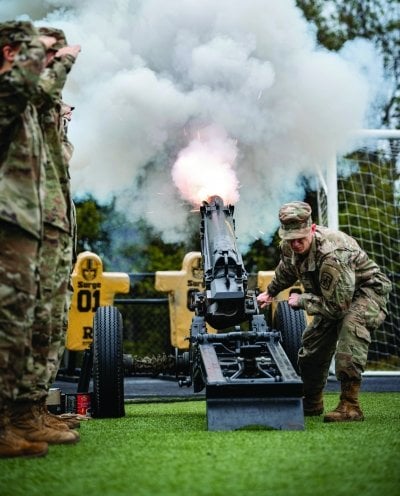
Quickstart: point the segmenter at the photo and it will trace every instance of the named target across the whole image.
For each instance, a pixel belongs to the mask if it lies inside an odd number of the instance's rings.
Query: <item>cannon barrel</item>
[[[234,209],[233,205],[225,206],[223,200],[218,196],[212,196],[200,206],[201,222],[200,233],[202,260],[204,272],[204,281],[205,291],[202,296],[198,299],[198,303],[194,305],[199,315],[204,315],[206,322],[217,329],[222,329],[239,324],[245,320],[249,314],[257,311],[257,306],[253,300],[248,294],[247,289],[248,275],[244,267],[241,254],[237,246],[235,232],[235,222],[233,217]]]

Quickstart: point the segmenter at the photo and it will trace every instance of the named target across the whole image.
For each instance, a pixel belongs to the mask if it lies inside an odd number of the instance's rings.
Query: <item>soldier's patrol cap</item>
[[[37,31],[31,22],[27,21],[8,21],[0,24],[0,47],[11,44],[31,41],[32,38],[38,35]]]
[[[51,27],[47,27],[43,26],[38,28],[39,34],[43,36],[47,36],[56,38],[57,41],[49,48],[49,50],[56,51],[57,51],[61,48],[67,46],[67,42],[66,37],[63,31],[60,29],[55,28]]]
[[[280,226],[279,233],[280,239],[287,240],[297,239],[305,237],[309,234],[312,223],[311,215],[312,210],[309,204],[300,201],[296,201],[285,204],[280,208],[279,213]]]

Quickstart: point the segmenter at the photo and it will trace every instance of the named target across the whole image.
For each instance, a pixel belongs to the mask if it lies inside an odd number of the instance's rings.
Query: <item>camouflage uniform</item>
[[[73,154],[74,150],[73,144],[69,141],[68,134],[68,130],[69,120],[65,116],[68,112],[72,112],[76,108],[62,102],[61,107],[61,118],[62,140],[62,151],[65,162],[68,166]],[[70,205],[70,217],[72,237],[73,249],[73,264],[75,264],[77,257],[77,231],[76,210],[75,205],[71,196]]]
[[[67,75],[76,59],[71,54],[55,58],[51,64],[44,70],[39,83],[40,91],[37,107],[47,155],[45,167],[46,173],[44,211],[43,209],[44,231],[40,257],[40,280],[42,295],[41,303],[37,306],[32,335],[32,340],[36,382],[32,384],[30,396],[35,401],[46,398],[48,390],[55,378],[64,348],[69,300],[69,280],[72,267],[72,237],[70,180],[68,166],[63,154],[63,129],[61,115],[61,91],[65,83]],[[51,28],[40,28],[40,34],[56,37],[57,43],[51,48],[55,51],[67,44],[62,31]]]
[[[38,291],[38,282],[37,273],[39,244],[42,234],[43,165],[44,161],[42,136],[39,128],[37,113],[32,101],[38,90],[39,77],[44,65],[45,55],[44,45],[36,39],[37,32],[29,22],[11,22],[0,24],[0,46],[2,47],[12,41],[23,42],[11,69],[0,74],[0,281],[0,417],[5,408],[10,408],[19,393],[23,393],[32,376],[31,337],[31,330]]]
[[[43,208],[46,153],[34,103],[39,93],[39,80],[46,62],[46,45],[54,41],[49,37],[39,40],[37,32],[30,23],[14,22],[0,24],[0,42],[2,61],[0,76],[0,139],[1,146],[0,175],[0,239],[2,246],[0,255],[0,457],[29,456],[41,456],[47,454],[48,444],[75,443],[79,440],[79,435],[63,425],[50,428],[31,393],[36,380],[32,351],[32,325],[40,299],[38,273],[40,258],[39,252],[43,230]]]
[[[372,332],[382,324],[387,314],[386,307],[391,286],[390,281],[360,247],[354,239],[342,232],[316,225],[309,252],[304,256],[294,253],[290,245],[290,240],[306,236],[311,230],[311,208],[303,202],[294,202],[281,207],[280,214],[281,259],[275,271],[275,275],[267,290],[269,296],[275,296],[281,291],[289,287],[298,280],[302,283],[304,290],[298,301],[298,306],[314,317],[304,332],[298,359],[306,396],[320,396],[327,379],[329,367],[334,353],[337,379],[341,381],[361,381],[361,374],[365,367]]]

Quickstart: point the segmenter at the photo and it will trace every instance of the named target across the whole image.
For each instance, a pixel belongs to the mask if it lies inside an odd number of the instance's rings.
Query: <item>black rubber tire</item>
[[[299,373],[298,362],[298,352],[301,346],[302,335],[307,325],[307,323],[304,310],[295,310],[289,306],[288,301],[280,301],[277,305],[274,316],[274,328],[282,333],[282,346],[290,361],[297,373]]]
[[[98,308],[94,316],[93,329],[94,333],[93,344],[93,416],[100,418],[116,418],[125,416],[124,399],[124,377],[123,354],[123,330],[122,317],[118,309],[112,306],[104,306]]]

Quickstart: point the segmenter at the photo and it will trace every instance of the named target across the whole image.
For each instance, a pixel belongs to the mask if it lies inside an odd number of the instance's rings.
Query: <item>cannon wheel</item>
[[[123,355],[123,333],[122,316],[117,308],[110,306],[104,306],[97,309],[94,317],[93,358],[93,397],[94,403],[93,416],[103,418],[110,418],[123,417],[125,414],[124,401],[124,378]]]
[[[298,352],[301,346],[301,341],[303,332],[307,324],[304,311],[302,310],[295,310],[289,306],[287,300],[278,302],[274,317],[274,328],[282,333],[282,345],[290,361],[297,373],[299,373],[298,363]]]

